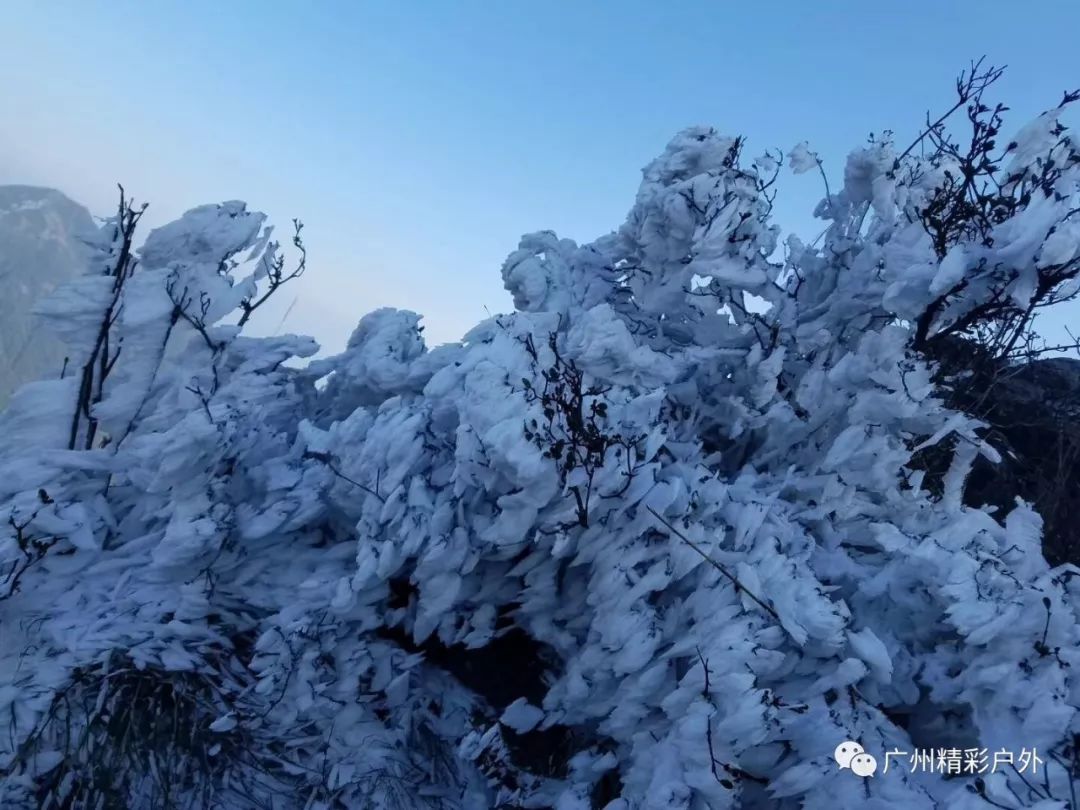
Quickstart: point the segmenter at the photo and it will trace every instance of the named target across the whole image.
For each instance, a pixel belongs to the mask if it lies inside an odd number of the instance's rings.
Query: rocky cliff
[[[59,372],[63,364],[64,350],[60,341],[45,330],[32,313],[34,304],[58,285],[82,271],[85,265],[85,249],[80,237],[94,225],[88,211],[56,190],[25,186],[0,186],[0,408],[5,404],[12,391],[25,382]]]

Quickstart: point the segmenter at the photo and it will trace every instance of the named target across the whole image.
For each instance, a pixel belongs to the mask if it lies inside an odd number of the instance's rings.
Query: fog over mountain
[[[63,364],[64,350],[60,341],[41,325],[33,313],[34,304],[61,283],[78,274],[84,266],[85,259],[80,235],[94,226],[89,212],[57,190],[19,185],[0,186],[0,408],[6,403],[11,393],[23,383],[42,376],[59,372]]]

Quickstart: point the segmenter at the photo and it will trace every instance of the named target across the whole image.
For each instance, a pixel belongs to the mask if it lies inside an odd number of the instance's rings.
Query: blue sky
[[[294,215],[305,220],[311,270],[263,319],[260,328],[271,331],[297,295],[285,329],[313,334],[331,351],[341,346],[361,314],[381,305],[420,311],[434,341],[454,339],[486,314],[510,308],[499,277],[499,265],[524,233],[545,228],[584,242],[618,226],[632,202],[642,168],[678,129],[701,122],[749,138],[753,152],[807,140],[839,179],[845,153],[872,132],[892,128],[900,139],[915,132],[927,109],[948,106],[954,76],[974,55],[1011,66],[998,92],[1014,108],[1014,125],[1058,101],[1066,86],[1080,84],[1080,2],[770,2],[381,2],[127,2],[6,2],[0,52],[0,182],[54,185],[100,214],[112,208],[117,181],[151,205],[148,222],[157,225],[200,203],[243,198],[284,227]],[[809,209],[820,194],[820,177],[787,177],[776,213],[783,226],[814,236]]]

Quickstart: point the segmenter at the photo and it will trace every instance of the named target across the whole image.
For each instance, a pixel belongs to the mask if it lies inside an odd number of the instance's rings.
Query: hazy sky
[[[771,2],[427,2],[127,1],[63,2],[0,0],[0,182],[55,186],[100,214],[114,206],[118,181],[151,206],[147,221],[157,225],[200,203],[242,198],[270,215],[283,232],[294,215],[305,220],[311,270],[263,319],[262,330],[272,330],[297,295],[284,330],[314,334],[329,350],[339,349],[362,313],[381,305],[418,310],[435,341],[454,339],[486,314],[510,308],[498,269],[522,233],[546,228],[585,242],[619,225],[632,202],[642,168],[679,128],[700,123],[749,137],[752,153],[809,139],[839,183],[845,153],[872,132],[892,128],[901,140],[917,130],[927,108],[947,107],[955,74],[979,54],[1011,66],[998,92],[1015,110],[1014,124],[1057,102],[1066,86],[1080,84],[1080,2]],[[807,175],[785,181],[777,213],[781,224],[815,236],[807,209],[820,195],[820,179]]]

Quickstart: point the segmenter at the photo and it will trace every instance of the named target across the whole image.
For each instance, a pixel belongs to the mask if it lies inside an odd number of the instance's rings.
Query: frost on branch
[[[980,100],[995,73],[976,68],[957,85],[973,136],[965,147],[937,121],[903,152],[884,136],[856,151],[815,211],[828,225],[820,244],[788,238],[783,262],[770,215],[780,155],[743,161],[743,141],[702,127],[681,132],[648,168],[624,225],[587,246],[542,231],[525,237],[501,269],[518,311],[481,322],[458,343],[428,350],[416,313],[382,309],[364,316],[341,354],[297,370],[286,361],[316,351],[307,338],[245,338],[239,328],[266,294],[303,271],[305,253],[287,267],[262,218],[237,202],[195,209],[131,252],[129,204],[101,232],[99,285],[59,292],[45,313],[70,317],[71,375],[24,388],[0,419],[0,627],[0,802],[5,806],[388,808],[960,808],[1061,806],[1076,788],[1080,569],[1043,558],[1043,518],[1023,500],[994,511],[970,500],[972,470],[1001,461],[994,434],[960,396],[950,358],[964,351],[1005,365],[1025,339],[1033,303],[1065,299],[1080,271],[1077,151],[1055,112],[999,147],[1000,112]],[[835,745],[850,738],[871,752],[933,748],[1038,749],[1046,770],[1035,781],[1016,771],[943,777],[896,767],[865,781],[833,763]],[[794,171],[827,168],[803,147],[785,158]]]

